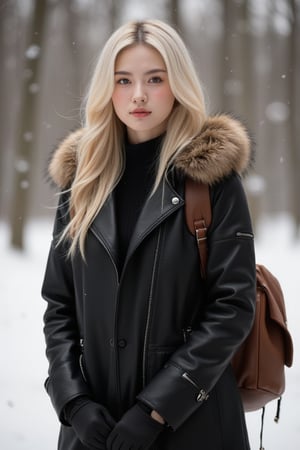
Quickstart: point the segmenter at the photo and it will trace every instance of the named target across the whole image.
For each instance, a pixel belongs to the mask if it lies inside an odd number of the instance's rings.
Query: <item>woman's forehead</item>
[[[129,72],[134,69],[135,70],[144,71],[156,69],[166,71],[166,66],[164,61],[160,53],[153,47],[149,45],[141,44],[137,44],[132,46],[127,47],[120,51],[116,59],[115,66],[116,71],[120,70]]]

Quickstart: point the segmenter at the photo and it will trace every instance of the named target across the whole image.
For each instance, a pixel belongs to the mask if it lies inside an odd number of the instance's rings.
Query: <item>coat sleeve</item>
[[[79,364],[80,350],[80,339],[76,317],[72,264],[71,258],[67,258],[67,244],[57,244],[58,237],[66,223],[67,214],[66,201],[62,195],[57,210],[52,241],[48,257],[42,288],[42,296],[47,303],[44,319],[44,332],[46,343],[46,353],[49,363],[49,375],[46,381],[45,386],[61,422],[67,425],[64,418],[63,409],[67,402],[79,395],[89,395],[88,387],[84,380]]]
[[[211,191],[212,212],[213,216],[208,236],[208,254],[206,286],[207,290],[207,304],[200,323],[195,323],[188,342],[179,347],[163,367],[138,396],[138,399],[159,412],[175,431],[204,401],[209,401],[209,394],[230,362],[235,352],[250,331],[255,312],[256,282],[254,243],[251,222],[245,194],[240,179],[236,174],[218,184]]]

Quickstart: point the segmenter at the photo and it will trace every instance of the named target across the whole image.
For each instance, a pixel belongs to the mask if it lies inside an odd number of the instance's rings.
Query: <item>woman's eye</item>
[[[117,80],[117,84],[125,85],[130,83],[130,81],[128,79],[124,78]]]
[[[153,77],[148,81],[151,83],[155,83],[153,84],[157,83],[161,83],[162,81],[161,77],[155,76],[157,77]]]

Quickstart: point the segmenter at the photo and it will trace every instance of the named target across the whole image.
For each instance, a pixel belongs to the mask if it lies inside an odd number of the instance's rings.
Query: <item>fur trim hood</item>
[[[177,156],[174,161],[175,168],[185,175],[195,180],[211,185],[221,180],[233,172],[243,175],[250,166],[253,158],[251,147],[251,139],[246,129],[242,123],[235,119],[227,115],[220,115],[207,118],[204,123],[200,134],[193,139]],[[70,185],[75,175],[77,164],[77,144],[84,131],[83,129],[79,129],[68,136],[63,140],[54,153],[49,166],[49,174],[51,179],[59,188],[63,189]]]

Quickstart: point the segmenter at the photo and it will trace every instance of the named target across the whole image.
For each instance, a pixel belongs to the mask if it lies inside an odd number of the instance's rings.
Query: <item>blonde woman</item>
[[[243,410],[230,362],[233,355],[249,331],[253,320],[255,292],[255,261],[252,230],[247,204],[240,177],[247,168],[251,157],[249,137],[242,124],[227,115],[207,117],[201,87],[187,49],[175,30],[160,20],[126,23],[109,38],[102,51],[92,78],[85,105],[85,121],[83,127],[66,138],[54,154],[49,171],[61,192],[42,291],[47,307],[44,318],[47,356],[49,360],[49,376],[45,384],[61,423],[58,449],[63,450],[103,449],[114,450],[247,450],[249,446]],[[201,280],[197,245],[186,224],[184,203],[185,181],[187,177],[207,183],[210,188],[213,218],[208,237],[209,247],[206,281]]]

